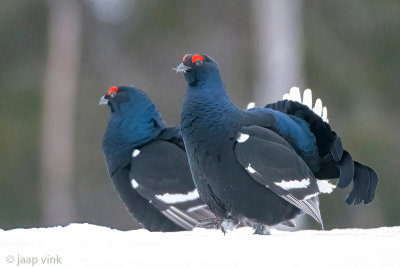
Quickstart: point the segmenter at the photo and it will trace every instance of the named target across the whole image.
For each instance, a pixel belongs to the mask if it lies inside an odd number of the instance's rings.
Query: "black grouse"
[[[191,230],[202,220],[214,217],[212,213],[200,198],[192,180],[179,127],[167,127],[159,112],[149,97],[142,91],[133,87],[122,86],[110,88],[106,95],[101,98],[100,104],[109,104],[111,115],[103,140],[103,149],[109,174],[120,198],[134,218],[145,228],[151,231],[174,231]]]
[[[257,235],[267,233],[268,227],[281,223],[288,223],[299,214],[306,213],[322,225],[318,196],[324,189],[319,187],[314,174],[319,172],[323,164],[322,153],[318,145],[321,139],[317,140],[306,120],[294,115],[290,115],[268,108],[256,108],[245,110],[238,108],[227,95],[218,64],[211,58],[206,55],[191,55],[184,55],[182,63],[177,67],[177,71],[183,72],[188,86],[182,109],[181,120],[181,129],[192,175],[201,197],[218,218],[209,221],[220,226],[224,231],[240,224],[255,227]],[[341,152],[335,150],[340,139],[327,149],[336,162],[342,158]],[[325,142],[326,147],[333,142]]]

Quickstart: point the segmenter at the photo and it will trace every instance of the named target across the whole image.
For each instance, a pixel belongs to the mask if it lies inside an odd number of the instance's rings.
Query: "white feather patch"
[[[314,113],[316,113],[318,116],[322,117],[322,103],[321,99],[318,98],[315,103],[315,105],[313,109]]]
[[[256,170],[252,168],[250,164],[246,167],[246,170],[251,173],[255,173],[256,171]]]
[[[140,154],[140,150],[136,149],[134,149],[132,155],[132,157],[136,157]]]
[[[166,203],[171,204],[189,201],[191,201],[199,198],[199,195],[196,189],[194,189],[194,190],[185,194],[172,194],[166,193],[162,195],[156,195],[156,197]]]
[[[328,121],[327,114],[327,108],[325,107],[323,107],[322,113],[322,117],[323,121],[327,122]]]
[[[283,96],[283,100],[287,100],[296,101],[305,105],[309,107],[316,114],[322,118],[325,122],[329,123],[329,120],[327,114],[327,108],[323,106],[321,99],[317,99],[313,108],[312,103],[312,93],[311,89],[306,89],[303,93],[303,98],[301,98],[300,91],[298,87],[292,87],[289,94],[285,93]]]
[[[132,187],[135,189],[140,185],[135,181],[137,180],[132,179],[131,182]]]
[[[303,98],[302,103],[303,104],[307,106],[311,109],[312,109],[312,91],[310,89],[306,89],[303,94]]]
[[[321,192],[316,192],[316,193],[305,196],[303,200],[306,200],[311,198],[314,197],[318,196],[320,193]]]
[[[290,90],[289,97],[290,95],[290,100],[296,101],[300,103],[301,103],[301,98],[300,91],[298,87],[292,87]]]
[[[237,139],[237,142],[242,143],[248,140],[249,136],[250,135],[246,134],[240,133],[240,135]]]
[[[192,207],[188,209],[187,208],[187,212],[191,212],[195,211],[199,209],[201,209],[207,206],[208,205],[202,204],[204,205],[200,205],[193,207]]]
[[[249,102],[246,109],[251,109],[255,107],[255,103],[253,102]]]
[[[333,189],[337,188],[336,187],[336,186],[330,183],[328,182],[330,181],[321,180],[317,180],[317,184],[320,192],[323,193],[332,193]]]
[[[306,188],[310,185],[310,181],[309,178],[306,178],[299,181],[300,180],[294,180],[286,181],[282,180],[281,182],[275,182],[275,184],[285,190],[296,188]]]
[[[285,93],[283,96],[283,100],[290,100],[290,98],[289,94]]]

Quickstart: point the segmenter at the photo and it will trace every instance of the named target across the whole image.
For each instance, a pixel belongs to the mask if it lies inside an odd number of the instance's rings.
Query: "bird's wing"
[[[155,207],[167,217],[177,224],[188,230],[192,229],[201,221],[213,217],[214,215],[200,198],[192,179],[185,151],[173,143],[162,140],[156,140],[134,150],[132,154],[131,169],[129,174],[134,188]]]
[[[312,93],[310,89],[305,89],[302,100],[298,88],[292,88],[289,94],[284,95],[284,100],[266,105],[266,108],[273,109],[289,115],[295,116],[307,122],[311,132],[315,135],[320,158],[322,159],[319,171],[314,173],[318,179],[339,179],[337,186],[340,188],[346,188],[353,180],[353,189],[345,200],[349,205],[354,202],[355,205],[364,201],[365,205],[373,200],[378,183],[378,178],[376,172],[370,167],[354,162],[351,156],[343,147],[340,137],[331,129],[327,116],[327,108],[322,106],[322,101],[318,98],[312,108]]]
[[[177,125],[168,127],[163,130],[158,137],[158,139],[171,142],[178,146],[180,148],[184,151],[185,151],[185,147],[183,141],[182,134],[180,128],[180,124]]]
[[[254,180],[272,191],[287,201],[312,217],[318,222],[323,225],[319,209],[319,203],[317,195],[320,193],[316,180],[306,164],[296,153],[294,149],[280,136],[271,130],[258,126],[248,126],[241,129],[235,148],[235,153],[239,162],[247,171]]]
[[[321,164],[321,159],[318,153],[318,148],[316,144],[316,138],[310,130],[306,122],[294,116],[288,115],[278,111],[267,108],[254,108],[245,112],[248,117],[246,121],[249,125],[257,125],[269,128],[286,140],[295,150],[298,155],[303,159],[312,171],[318,171]]]
[[[118,169],[111,177],[115,188],[120,198],[125,205],[127,209],[136,220],[143,226],[150,231],[181,231],[185,229],[165,217],[158,209],[151,205],[147,199],[145,198],[136,190],[131,185],[131,181],[129,177],[130,166],[129,165]]]

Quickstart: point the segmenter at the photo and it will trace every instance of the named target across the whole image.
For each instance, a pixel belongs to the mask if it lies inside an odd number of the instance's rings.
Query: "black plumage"
[[[100,104],[109,104],[111,115],[103,140],[103,149],[109,174],[116,190],[125,206],[136,220],[145,228],[151,231],[172,231],[191,230],[201,221],[214,216],[199,197],[192,180],[179,127],[167,127],[159,112],[148,96],[142,91],[133,87],[121,86],[111,88],[108,93],[101,99]]]
[[[316,144],[318,148],[318,153],[321,160],[321,164],[318,170],[314,172],[315,177],[319,179],[339,179],[337,186],[340,188],[346,188],[353,180],[353,188],[346,199],[346,203],[356,205],[362,203],[367,204],[371,202],[374,198],[378,183],[378,177],[375,171],[371,168],[353,160],[349,152],[343,149],[342,143],[340,138],[335,131],[332,130],[330,125],[319,116],[312,111],[309,107],[296,101],[283,100],[264,106],[268,108],[274,109],[289,115],[293,115],[306,121],[309,125],[310,130],[316,138]]]
[[[326,144],[330,144],[331,138],[320,137],[316,138],[305,119],[268,108],[240,109],[227,96],[218,65],[213,59],[205,55],[186,55],[176,70],[184,73],[188,86],[182,109],[181,128],[192,174],[200,195],[221,222],[222,228],[228,228],[239,224],[253,226],[257,233],[264,233],[267,227],[280,223],[285,223],[303,213],[308,214],[322,225],[318,196],[321,191],[314,173],[318,173],[325,161],[320,155]],[[330,155],[336,159],[342,158],[341,152],[332,148]]]

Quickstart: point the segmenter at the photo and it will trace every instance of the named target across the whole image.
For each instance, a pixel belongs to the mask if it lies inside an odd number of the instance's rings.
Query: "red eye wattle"
[[[182,60],[183,63],[189,54],[187,54],[185,55],[184,56]]]
[[[194,63],[200,60],[204,60],[204,57],[200,55],[194,55],[192,58],[192,63]]]
[[[108,95],[111,95],[114,91],[114,93],[118,92],[118,87],[114,86],[110,88],[108,92]]]

